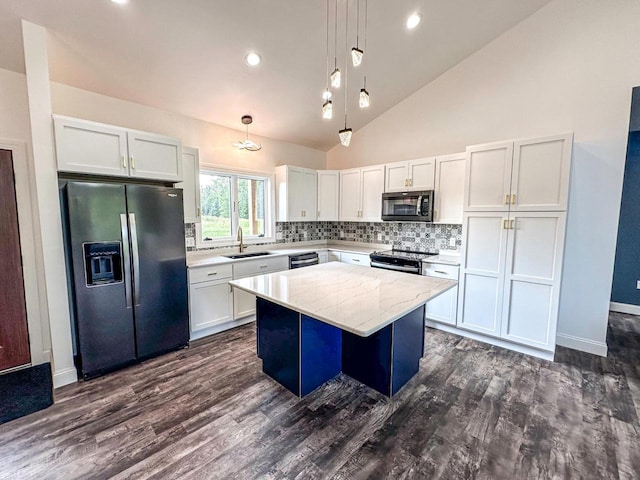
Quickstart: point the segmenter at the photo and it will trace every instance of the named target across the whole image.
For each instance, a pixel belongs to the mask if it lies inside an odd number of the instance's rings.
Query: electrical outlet
[[[376,235],[377,241],[381,241],[382,239],[382,234],[379,232],[377,232]]]
[[[191,237],[186,237],[185,239],[185,243],[186,247],[195,247],[195,238]]]
[[[456,238],[454,237],[450,237],[449,244],[450,247],[455,247],[456,245]]]

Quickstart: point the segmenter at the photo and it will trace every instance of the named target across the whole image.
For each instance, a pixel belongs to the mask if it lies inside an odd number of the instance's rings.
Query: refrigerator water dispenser
[[[122,248],[120,242],[91,242],[83,244],[85,263],[85,274],[87,287],[99,286],[122,282]]]

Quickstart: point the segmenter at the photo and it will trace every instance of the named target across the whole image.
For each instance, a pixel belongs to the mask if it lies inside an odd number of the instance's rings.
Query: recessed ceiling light
[[[421,21],[421,15],[418,13],[413,13],[408,17],[406,22],[406,26],[408,29],[412,29],[416,28]]]
[[[130,1],[128,0],[110,0],[114,3],[123,5],[128,3]]]
[[[260,64],[261,63],[261,59],[260,55],[254,52],[251,52],[247,54],[245,58],[245,62],[250,66],[256,66]]]

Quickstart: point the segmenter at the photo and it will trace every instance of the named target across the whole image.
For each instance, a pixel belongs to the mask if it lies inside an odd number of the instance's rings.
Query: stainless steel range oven
[[[371,263],[371,267],[387,269],[420,275],[422,274],[422,260],[430,256],[437,255],[437,253],[422,252],[403,250],[394,250],[381,251],[370,254]]]

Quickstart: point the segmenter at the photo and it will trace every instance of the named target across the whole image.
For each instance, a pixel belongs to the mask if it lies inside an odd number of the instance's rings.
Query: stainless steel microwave
[[[427,222],[433,222],[433,203],[434,193],[432,189],[427,191],[415,191],[388,193],[382,193],[382,221],[388,221]]]

